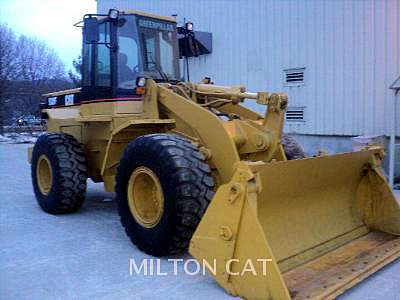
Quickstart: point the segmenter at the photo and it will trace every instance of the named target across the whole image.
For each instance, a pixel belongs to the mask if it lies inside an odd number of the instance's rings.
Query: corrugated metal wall
[[[386,134],[390,132],[393,96],[388,87],[400,73],[400,1],[396,0],[377,1],[363,0],[333,0],[329,1],[305,0],[292,1],[274,0],[98,0],[98,12],[105,12],[112,8],[141,10],[163,15],[178,14],[177,21],[182,23],[184,18],[193,21],[197,30],[213,32],[213,53],[207,56],[191,59],[191,79],[199,80],[206,75],[211,76],[216,83],[229,85],[244,84],[252,91],[283,91],[289,94],[290,106],[306,106],[305,114],[306,122],[288,125],[287,131],[305,134],[332,135]],[[283,83],[283,69],[305,67],[305,85],[297,87],[286,87]],[[398,117],[397,132],[400,137],[400,102],[397,112]]]

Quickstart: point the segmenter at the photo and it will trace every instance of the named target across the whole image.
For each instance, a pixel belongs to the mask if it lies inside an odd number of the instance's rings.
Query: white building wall
[[[199,81],[206,75],[211,77],[216,84],[234,85],[241,84],[246,85],[250,91],[282,91],[289,95],[289,106],[306,106],[305,114],[306,122],[289,124],[285,131],[316,135],[344,135],[389,134],[391,124],[393,95],[388,88],[392,82],[400,73],[400,0],[334,0],[328,1],[316,0],[155,0],[98,0],[98,12],[105,13],[110,8],[141,10],[161,15],[169,15],[178,14],[178,23],[182,24],[184,18],[193,21],[197,30],[213,32],[213,53],[202,57],[190,59],[191,80]],[[283,83],[283,69],[305,67],[305,85],[297,87],[286,87]],[[398,118],[396,134],[400,137],[400,104],[397,111]]]

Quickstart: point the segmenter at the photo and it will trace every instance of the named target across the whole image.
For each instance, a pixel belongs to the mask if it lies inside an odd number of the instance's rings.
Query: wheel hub
[[[131,212],[136,221],[144,227],[147,228],[152,228],[158,224],[162,216],[164,208],[164,199],[161,185],[158,178],[153,171],[145,167],[138,167],[131,175],[128,184],[128,204]]]
[[[52,170],[50,162],[46,156],[45,155],[41,155],[38,160],[36,171],[38,185],[40,192],[44,195],[48,195],[51,189],[52,185]]]

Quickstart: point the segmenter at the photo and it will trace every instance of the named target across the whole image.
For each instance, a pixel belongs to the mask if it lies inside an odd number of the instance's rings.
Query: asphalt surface
[[[139,264],[142,259],[151,258],[138,250],[129,240],[120,225],[112,195],[104,192],[101,184],[89,183],[88,193],[85,205],[79,212],[69,215],[54,216],[43,213],[36,203],[32,190],[30,176],[30,168],[27,162],[26,145],[16,145],[0,144],[0,294],[0,299],[146,299],[225,299],[232,298],[219,287],[210,276],[199,274],[192,276],[185,274],[179,264],[177,275],[174,275],[174,264],[166,259],[161,260],[161,272],[169,274],[165,276],[158,276],[130,274],[130,258]],[[396,261],[375,274],[342,296],[341,299],[400,299],[400,261]],[[189,259],[189,256],[173,258]]]

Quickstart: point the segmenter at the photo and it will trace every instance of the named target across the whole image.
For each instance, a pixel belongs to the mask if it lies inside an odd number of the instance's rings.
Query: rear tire
[[[288,160],[301,159],[308,157],[307,156],[304,150],[300,144],[292,137],[287,135],[283,135],[282,138],[281,143],[283,146],[285,153],[286,157]]]
[[[121,223],[130,239],[139,249],[153,256],[161,256],[183,252],[187,249],[191,238],[207,207],[213,196],[214,181],[209,167],[206,163],[204,157],[195,146],[186,139],[175,135],[165,134],[152,134],[140,137],[129,143],[120,161],[116,178],[116,195]],[[162,195],[162,198],[150,199],[157,203],[156,207],[160,206],[157,199],[162,203],[161,212],[157,210],[159,217],[150,218],[153,222],[146,223],[141,221],[141,217],[136,211],[135,203],[139,203],[138,208],[151,206],[144,195],[152,195],[142,191],[139,185],[136,197],[131,194],[136,187],[136,181],[131,181],[138,174],[149,177],[154,184],[150,184],[153,188],[159,184]],[[138,199],[138,195],[142,195],[142,199]]]
[[[75,212],[82,206],[86,195],[86,182],[87,178],[86,171],[86,163],[83,151],[76,139],[70,135],[59,133],[47,133],[40,136],[35,144],[32,154],[31,174],[33,187],[36,198],[39,205],[45,212],[52,214],[59,214]]]

